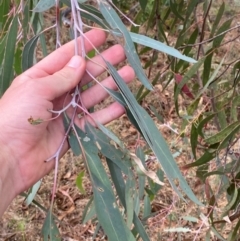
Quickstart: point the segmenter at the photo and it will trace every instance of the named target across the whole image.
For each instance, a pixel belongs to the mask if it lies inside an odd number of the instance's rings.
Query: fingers
[[[53,74],[61,69],[70,61],[71,57],[75,55],[74,50],[75,49],[74,45],[74,41],[71,41],[55,51],[41,61],[25,72],[23,74],[25,77],[30,78],[38,78]],[[98,47],[102,45],[105,41],[106,40],[106,36],[105,32],[101,30],[94,29],[86,33],[86,37],[91,40],[92,44],[90,44],[85,38],[85,47],[87,53],[93,49],[92,45],[96,47]],[[80,38],[78,39],[79,49],[81,49],[81,43]]]
[[[82,106],[86,109],[93,107],[101,102],[109,96],[108,92],[103,88],[103,86],[109,89],[116,90],[117,90],[117,86],[116,86],[115,82],[111,76],[109,76],[99,84],[98,83],[90,88],[86,90],[81,93],[81,100]],[[129,66],[123,66],[118,72],[119,74],[122,78],[127,84],[131,82],[134,78],[135,77],[135,73],[133,69]],[[60,110],[58,109],[63,107],[63,103],[61,102],[68,103],[71,101],[72,97],[71,95],[68,95],[67,98],[63,98],[65,99],[58,102],[60,103],[55,103],[55,110]],[[68,116],[72,116],[73,112],[72,108],[68,110]],[[78,114],[82,112],[79,107],[77,111]]]
[[[125,113],[125,108],[120,104],[116,102],[115,102],[103,109],[98,111],[91,114],[91,116],[86,116],[82,118],[76,118],[75,123],[77,126],[83,130],[84,130],[84,126],[86,121],[87,121],[93,125],[93,126],[97,126],[97,122],[102,124],[104,125],[118,118],[123,114]]]
[[[116,102],[107,107],[91,114],[91,116],[87,116],[81,119],[77,118],[75,123],[82,129],[84,129],[84,124],[86,120],[90,122],[92,125],[96,126],[97,121],[98,122],[102,124],[106,124],[119,117],[125,112],[125,110],[123,106]],[[86,109],[88,109],[99,103],[105,99],[108,95],[108,94],[104,88],[98,84],[97,84],[82,93],[81,97],[83,105]],[[135,73],[133,69],[129,66],[123,66],[125,67],[121,68],[118,72],[125,82],[128,83],[134,79],[135,75]],[[100,83],[104,86],[110,89],[117,90],[117,87],[112,77],[110,76]],[[78,113],[82,112],[81,111],[80,109]]]
[[[108,95],[108,93],[104,90],[102,86],[98,84],[96,84],[82,93],[81,95],[81,99],[84,106],[88,109],[94,106],[104,100]],[[128,83],[134,79],[135,74],[133,69],[129,66],[125,66],[118,71],[118,72],[127,84]],[[105,87],[110,89],[117,90],[117,87],[112,77],[110,75],[109,77],[102,81],[101,84]]]
[[[37,93],[49,100],[51,101],[59,97],[73,89],[78,83],[79,81],[82,77],[85,71],[86,67],[86,63],[84,59],[82,57],[78,56],[74,56],[64,68],[57,72],[56,72],[52,75],[39,79],[39,81],[35,81],[35,84],[39,87],[37,91]]]
[[[104,60],[103,59],[103,58],[107,61],[113,65],[115,65],[121,62],[125,59],[125,54],[123,49],[121,45],[115,45],[106,50],[102,52],[100,57],[100,55],[95,56],[95,57],[88,61],[87,60],[87,65],[86,69],[91,73],[91,75],[95,77],[98,76],[106,70],[106,65]],[[92,77],[85,73],[81,81],[81,86],[85,85],[86,84],[92,80]]]

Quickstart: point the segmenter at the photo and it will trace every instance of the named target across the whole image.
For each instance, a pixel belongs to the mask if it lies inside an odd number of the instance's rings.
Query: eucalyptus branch
[[[75,55],[79,55],[78,45],[77,42],[78,34],[76,26],[77,24],[77,18],[76,14],[75,1],[73,0],[71,0],[71,7],[73,8],[71,8],[73,20],[73,24],[72,22],[73,26],[74,35],[75,45]]]

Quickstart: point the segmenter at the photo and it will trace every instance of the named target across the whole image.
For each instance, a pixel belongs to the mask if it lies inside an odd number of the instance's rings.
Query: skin
[[[65,133],[61,117],[51,121],[46,121],[38,125],[31,125],[28,120],[31,116],[35,119],[39,118],[47,120],[53,117],[52,113],[47,110],[61,110],[67,93],[73,89],[80,82],[82,86],[92,80],[85,71],[87,69],[90,73],[96,77],[105,71],[105,65],[100,56],[95,56],[94,59],[98,64],[85,60],[78,56],[74,56],[74,42],[70,42],[57,50],[25,72],[16,78],[0,100],[0,114],[1,112],[0,125],[1,129],[0,136],[0,195],[1,199],[0,206],[0,217],[13,199],[20,193],[26,190],[51,171],[54,167],[54,161],[43,162],[56,153],[63,138]],[[109,106],[92,114],[92,117],[100,123],[105,124],[121,116],[124,112],[124,108],[119,103],[114,103]],[[81,97],[86,108],[92,107],[106,98],[107,94],[100,85],[96,85],[82,93]],[[115,64],[122,62],[125,58],[124,51],[120,45],[116,45],[101,53],[110,63]],[[102,45],[106,39],[105,32],[98,30],[92,30],[87,33],[88,39],[97,47]],[[118,71],[127,84],[134,78],[134,72],[131,67],[126,66]],[[110,76],[101,82],[107,87],[113,89],[118,89]],[[61,157],[69,148],[68,143],[65,142],[62,150]],[[91,45],[86,40],[85,47],[87,52],[92,49]],[[83,126],[83,119],[76,119],[76,123],[79,127]],[[71,108],[68,113],[71,114]]]

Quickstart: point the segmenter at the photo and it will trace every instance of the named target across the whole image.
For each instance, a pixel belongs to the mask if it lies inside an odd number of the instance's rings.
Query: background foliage
[[[125,51],[134,42],[143,67],[154,88],[152,93],[144,75],[138,77],[142,84],[136,83],[133,89],[134,95],[123,85],[112,66],[107,66],[119,87],[119,93],[109,92],[113,97],[129,108],[128,117],[143,136],[144,143],[134,150],[136,156],[143,166],[148,167],[147,158],[159,158],[158,168],[153,169],[162,182],[164,173],[177,193],[185,199],[192,198],[190,214],[183,207],[185,202],[170,194],[171,200],[165,208],[155,208],[156,202],[162,203],[161,194],[170,190],[155,183],[148,177],[138,172],[138,165],[134,164],[133,156],[110,131],[101,126],[96,130],[88,126],[85,134],[75,126],[78,136],[91,138],[89,142],[83,142],[88,172],[93,186],[93,195],[86,207],[82,220],[85,223],[92,219],[96,226],[93,236],[101,235],[101,226],[110,240],[134,240],[140,238],[147,240],[153,237],[148,224],[160,223],[158,233],[152,240],[161,240],[174,234],[195,240],[203,237],[208,241],[211,237],[216,240],[238,240],[240,221],[239,209],[240,193],[238,182],[240,173],[239,166],[239,115],[238,111],[239,101],[239,56],[238,47],[239,28],[234,18],[234,10],[229,2],[214,1],[182,0],[120,1],[114,0],[115,4],[130,18],[141,27],[129,23],[122,14],[120,20],[114,11],[107,11],[103,4],[99,3],[100,12],[80,1],[82,8],[87,7],[89,13],[83,17],[90,25],[96,22],[102,26],[120,30],[128,44]],[[46,9],[36,1],[8,1],[0,0],[0,7],[0,60],[1,64],[0,75],[0,94],[4,93],[15,75],[19,74],[36,62],[37,58],[45,56],[54,49],[55,39],[50,43],[49,31],[41,32],[47,27],[45,10],[54,5],[55,1],[44,2]],[[45,240],[60,240],[59,232],[60,220],[49,212],[38,202],[33,201],[47,213],[42,230]],[[170,117],[164,110],[161,100],[155,101],[156,97],[160,99],[167,90],[169,94],[168,101],[171,106],[168,110],[175,112],[175,118]],[[173,157],[185,156],[185,161],[180,165],[185,176],[189,181],[194,180],[190,185],[196,195],[192,193],[179,170]],[[168,147],[153,122],[167,128],[171,131],[167,135]],[[85,170],[77,176],[77,185],[82,193],[86,191],[83,186],[83,178]],[[76,146],[73,133],[71,141],[73,152],[78,156],[83,150]],[[93,147],[97,141],[101,147],[101,155],[105,156],[106,164],[102,165],[97,147]],[[128,62],[140,73],[139,65],[128,55]],[[149,39],[145,40],[144,35],[166,44],[162,45]],[[116,148],[110,144],[111,138],[122,148]],[[69,1],[61,1],[62,7],[70,6]],[[179,54],[165,45],[171,46],[180,51],[183,55]],[[201,208],[196,196],[206,206]],[[32,193],[36,193],[39,185],[33,187]],[[197,63],[190,59],[184,59],[184,56],[192,57]],[[178,184],[185,193],[177,191]],[[112,203],[117,203],[118,209],[113,208]],[[124,25],[132,32],[129,36]],[[139,118],[148,115],[147,121]],[[92,1],[92,6],[97,7],[96,2]],[[196,184],[201,191],[197,193]],[[66,119],[66,127],[70,121]],[[110,228],[111,221],[115,224]],[[53,35],[55,30],[49,30]],[[167,149],[173,150],[173,155]],[[112,23],[110,16],[114,16]],[[34,198],[32,194],[30,202]],[[39,11],[29,11],[34,9]]]

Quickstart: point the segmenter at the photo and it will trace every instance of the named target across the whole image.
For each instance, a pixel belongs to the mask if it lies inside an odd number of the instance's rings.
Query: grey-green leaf
[[[38,182],[33,185],[28,193],[27,198],[26,196],[25,202],[27,206],[31,204],[34,199],[35,196],[37,192],[41,185],[42,180],[39,180]]]
[[[130,31],[130,35],[133,41],[133,42],[149,47],[165,53],[172,56],[186,61],[192,63],[196,63],[197,61],[192,58],[189,57],[182,54],[177,50],[165,44],[153,39],[149,37],[131,32]]]
[[[78,134],[81,138],[84,149],[84,155],[86,159],[87,163],[86,163],[93,184],[94,202],[97,216],[100,223],[107,235],[109,240],[116,241],[120,241],[124,240],[135,241],[134,237],[131,232],[127,227],[121,214],[118,208],[114,193],[110,182],[107,174],[98,155],[98,149],[95,145],[94,139],[91,137],[91,133],[84,134],[80,129],[76,127]],[[87,125],[84,130],[88,130]]]
[[[100,10],[107,22],[109,23],[113,30],[113,31],[110,32],[116,36],[119,36],[119,30],[122,34],[126,43],[124,45],[125,53],[129,62],[133,68],[137,76],[144,86],[148,89],[152,90],[152,87],[147,78],[141,66],[141,63],[139,58],[136,52],[135,47],[133,43],[130,35],[129,32],[124,24],[115,11],[107,1],[102,1],[98,3],[99,5]]]
[[[60,233],[56,225],[52,214],[50,209],[47,214],[47,216],[44,222],[43,227],[41,232],[44,241],[61,241]]]
[[[9,32],[7,36],[5,49],[4,54],[4,58],[2,63],[2,67],[0,79],[0,97],[7,89],[11,83],[12,80],[14,75],[13,65],[14,63],[14,59],[16,44],[18,28],[18,15],[16,15],[13,19],[13,20],[11,24]]]
[[[36,35],[28,41],[24,47],[22,57],[22,70],[25,71],[29,68],[33,66],[34,59],[35,49],[39,36],[40,35]]]
[[[168,146],[151,118],[148,114],[137,102],[135,98],[124,81],[113,66],[109,62],[105,61],[108,68],[124,99],[127,104],[130,111],[134,117],[140,128],[145,139],[155,154],[163,169],[170,183],[174,190],[178,193],[179,197],[183,198],[175,183],[177,179],[181,188],[187,195],[190,199],[199,205],[203,205],[196,197],[182,175],[175,161],[172,156],[171,152],[169,150]]]
[[[237,121],[231,124],[221,131],[214,135],[206,139],[205,138],[206,143],[210,144],[210,145],[220,142],[226,138],[229,134],[231,134],[232,131],[240,125],[239,121]]]
[[[55,0],[40,0],[37,4],[33,10],[35,12],[43,12],[49,9],[55,5]]]

